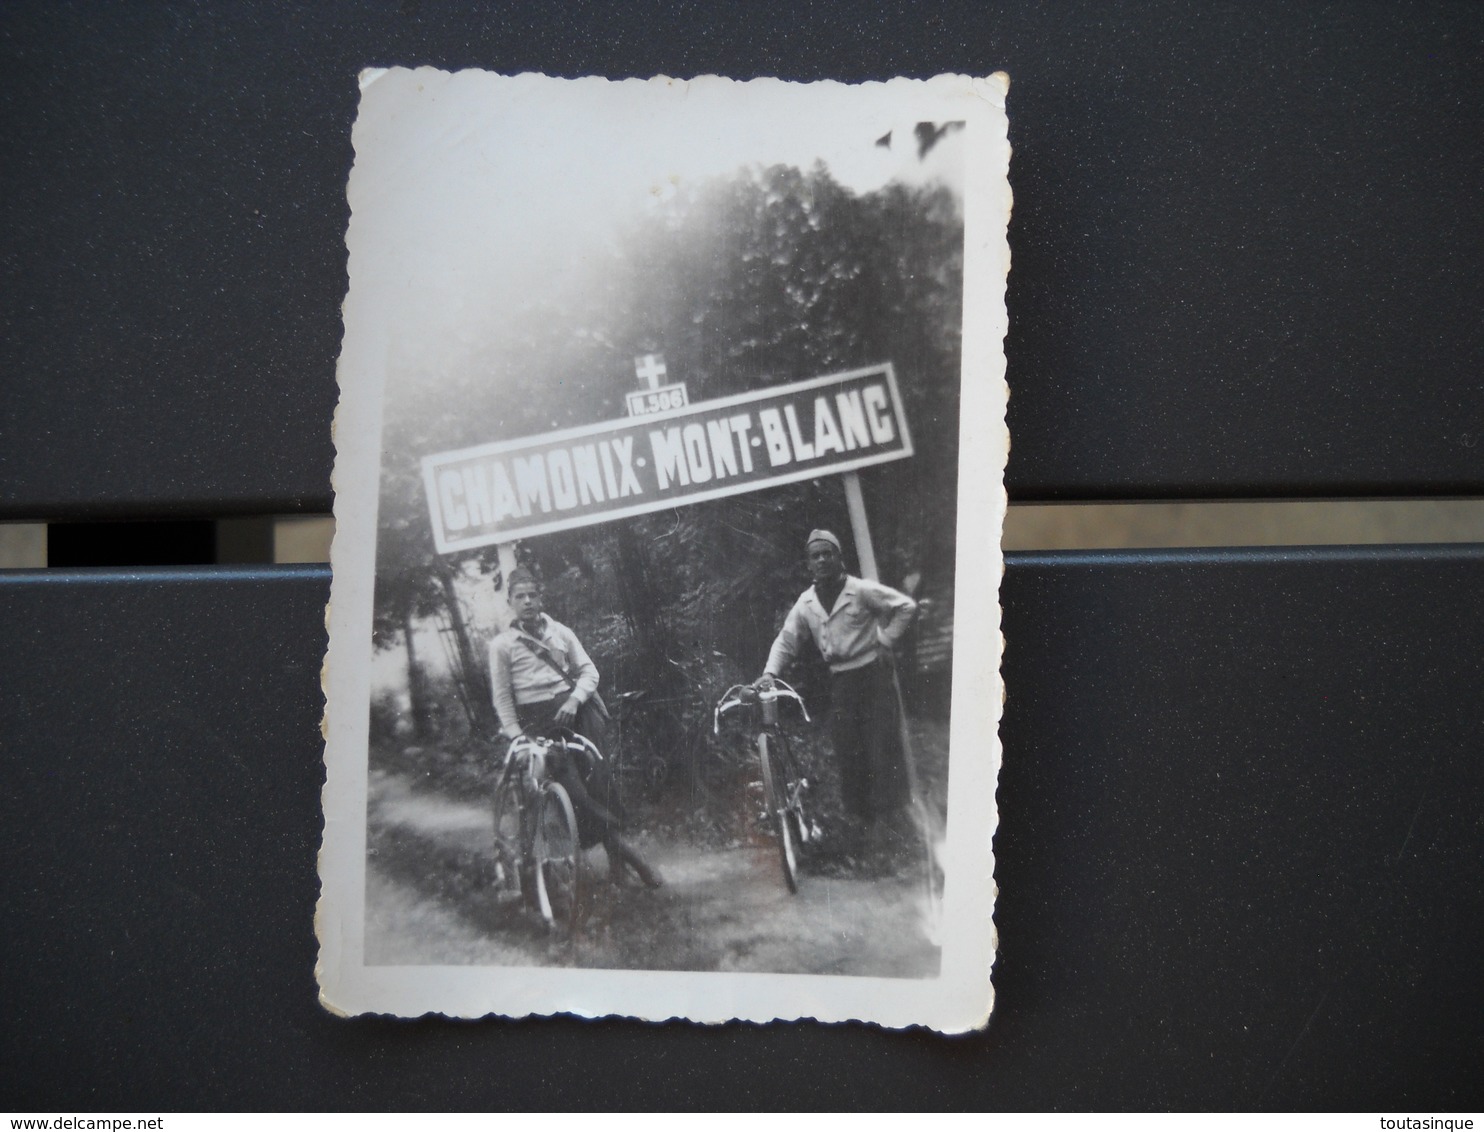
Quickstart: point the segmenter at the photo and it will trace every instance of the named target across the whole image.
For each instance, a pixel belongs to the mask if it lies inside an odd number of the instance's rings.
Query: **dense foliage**
[[[664,353],[671,381],[685,381],[693,402],[887,361],[894,363],[917,453],[912,459],[861,473],[882,578],[892,584],[943,589],[952,585],[957,458],[963,232],[959,204],[949,190],[891,184],[871,194],[854,195],[818,165],[808,172],[790,167],[753,168],[665,202],[578,266],[585,282],[568,294],[481,316],[482,334],[469,340],[467,365],[445,374],[418,373],[415,359],[387,390],[376,602],[378,645],[409,649],[413,626],[436,614],[459,643],[454,665],[466,669],[463,698],[477,734],[493,723],[483,686],[483,644],[459,607],[461,589],[484,577],[499,585],[492,551],[440,558],[433,551],[417,462],[424,454],[623,416],[637,354]],[[550,612],[577,630],[602,670],[604,692],[640,690],[667,709],[647,712],[648,726],[672,747],[709,730],[711,704],[727,684],[757,674],[784,613],[807,582],[802,566],[803,537],[812,526],[832,526],[850,544],[839,478],[825,478],[527,541],[518,552],[546,577]],[[423,661],[408,655],[409,682],[419,733],[450,725],[428,711]]]

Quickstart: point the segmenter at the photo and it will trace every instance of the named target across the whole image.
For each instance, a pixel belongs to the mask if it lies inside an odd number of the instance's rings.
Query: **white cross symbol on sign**
[[[647,354],[635,359],[636,370],[638,378],[651,389],[658,389],[662,379],[666,376],[667,371],[662,355]]]

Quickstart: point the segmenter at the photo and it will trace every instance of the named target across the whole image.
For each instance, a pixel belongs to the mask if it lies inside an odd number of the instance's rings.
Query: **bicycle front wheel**
[[[758,735],[757,743],[759,763],[769,820],[775,827],[784,878],[790,893],[798,893],[798,841],[796,823],[789,804],[790,784],[781,737],[764,732]]]
[[[493,799],[494,845],[494,869],[492,889],[495,902],[502,905],[519,899],[529,886],[524,880],[525,856],[522,844],[521,813],[517,781],[508,778],[502,780],[496,788]]]
[[[539,802],[539,814],[534,848],[536,859],[535,880],[538,909],[548,926],[569,933],[575,925],[578,900],[578,864],[579,842],[575,812],[566,790],[559,783],[551,782],[543,785]]]

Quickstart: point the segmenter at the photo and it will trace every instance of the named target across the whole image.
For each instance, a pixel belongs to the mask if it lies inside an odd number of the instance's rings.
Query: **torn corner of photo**
[[[321,1002],[335,1014],[622,1017],[703,1022],[848,1021],[959,1032],[985,1026],[993,1003],[995,788],[1000,761],[1000,547],[1006,453],[1004,336],[1009,214],[1007,76],[953,76],[865,84],[597,79],[373,67],[360,73],[334,474],[336,531],[326,667],[324,827],[317,922]]]

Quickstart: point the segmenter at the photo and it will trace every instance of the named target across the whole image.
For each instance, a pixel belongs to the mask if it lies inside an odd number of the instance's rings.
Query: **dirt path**
[[[377,774],[371,784],[366,940],[368,962],[394,964],[565,965],[584,967],[925,977],[936,974],[939,956],[926,917],[919,883],[905,877],[875,880],[805,874],[796,896],[785,889],[773,842],[714,849],[634,834],[634,842],[666,879],[666,887],[655,891],[607,883],[605,854],[599,847],[585,854],[580,928],[574,940],[558,941],[517,905],[495,906],[488,889],[492,866],[490,817],[484,808],[411,788],[406,778]]]

